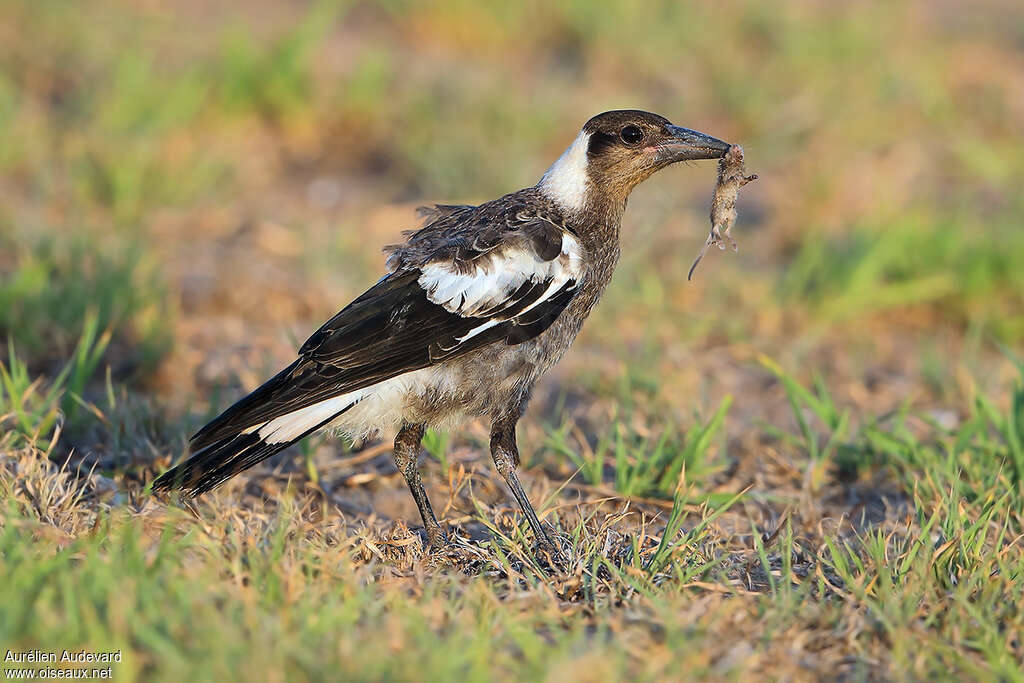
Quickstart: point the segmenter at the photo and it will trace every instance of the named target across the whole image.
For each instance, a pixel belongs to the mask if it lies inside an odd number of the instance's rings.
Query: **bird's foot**
[[[549,573],[565,573],[570,564],[572,544],[568,537],[558,534],[543,527],[538,530],[535,526],[534,531],[534,542],[530,551],[533,559],[538,567]]]
[[[449,544],[448,538],[446,533],[439,523],[425,528],[425,532],[427,537],[427,545],[431,551],[441,551],[446,549]]]

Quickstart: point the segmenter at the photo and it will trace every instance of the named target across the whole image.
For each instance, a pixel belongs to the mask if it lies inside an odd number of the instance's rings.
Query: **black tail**
[[[167,491],[180,490],[185,497],[193,497],[212,490],[231,477],[274,455],[323,427],[338,417],[339,412],[308,430],[293,440],[281,442],[267,442],[256,432],[247,433],[241,432],[212,442],[193,453],[187,461],[167,471],[153,482],[152,491]]]

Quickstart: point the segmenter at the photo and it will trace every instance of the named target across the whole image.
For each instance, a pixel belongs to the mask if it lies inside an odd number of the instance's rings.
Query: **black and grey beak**
[[[672,125],[667,126],[671,137],[658,146],[658,160],[665,163],[672,163],[680,161],[722,158],[731,145],[728,143],[700,132]]]

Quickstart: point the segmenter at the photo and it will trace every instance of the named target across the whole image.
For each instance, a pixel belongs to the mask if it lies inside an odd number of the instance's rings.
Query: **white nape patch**
[[[323,401],[285,415],[280,416],[258,427],[247,429],[246,432],[258,431],[259,436],[269,443],[282,443],[294,440],[339,412],[345,410],[338,418],[323,427],[344,433],[354,440],[361,440],[380,431],[394,429],[401,425],[408,412],[409,401],[430,392],[438,394],[451,393],[454,389],[446,375],[435,368],[426,368],[398,376],[371,386]]]
[[[583,209],[589,184],[587,152],[590,134],[582,130],[574,141],[545,173],[537,185],[545,195],[565,209],[571,211],[579,211]]]
[[[551,284],[539,299],[522,312],[529,310],[543,302],[570,280],[581,281],[583,268],[582,247],[570,233],[563,233],[561,254],[551,261],[542,261],[529,249],[512,247],[492,252],[469,272],[462,272],[448,263],[431,263],[424,267],[418,282],[427,293],[428,299],[453,313],[468,317],[476,316],[493,309],[498,322],[508,319],[501,317],[501,308],[525,282],[542,282],[550,280]],[[492,320],[472,330],[458,341],[463,341],[498,323]]]

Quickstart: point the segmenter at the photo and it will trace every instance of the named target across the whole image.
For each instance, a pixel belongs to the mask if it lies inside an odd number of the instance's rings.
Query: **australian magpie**
[[[520,460],[514,431],[537,379],[566,352],[610,280],[620,254],[619,225],[632,189],[656,171],[679,161],[722,158],[730,145],[708,135],[674,125],[662,116],[638,110],[616,110],[591,117],[568,148],[535,185],[479,205],[440,205],[424,210],[425,227],[406,233],[406,242],[387,247],[387,274],[322,326],[302,346],[295,361],[198,431],[190,441],[191,458],[160,476],[152,485],[155,491],[180,490],[185,497],[199,495],[320,429],[332,429],[356,439],[395,429],[394,458],[416,501],[431,545],[443,545],[446,537],[432,510],[419,475],[417,457],[426,427],[451,427],[464,417],[481,417],[491,422],[490,450],[497,470],[511,489],[539,540],[551,544],[515,472]]]

